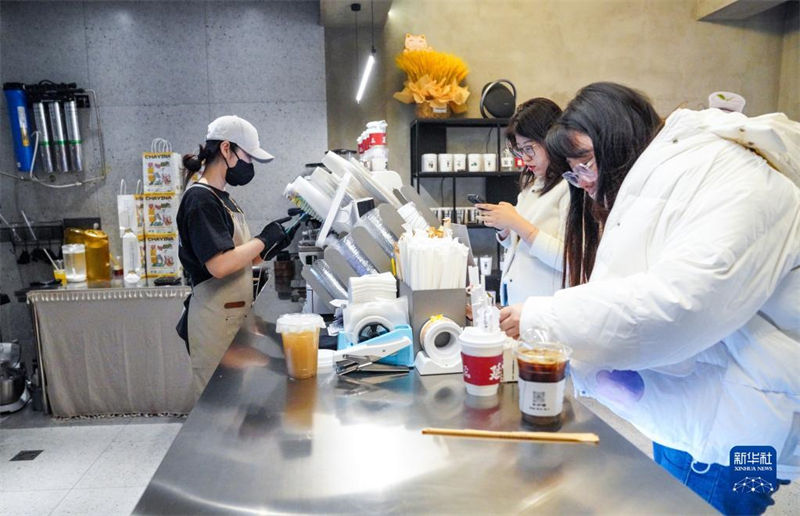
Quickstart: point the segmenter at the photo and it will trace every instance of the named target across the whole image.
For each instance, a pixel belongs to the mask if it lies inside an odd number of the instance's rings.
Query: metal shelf
[[[411,127],[422,125],[430,126],[451,127],[504,127],[508,125],[509,119],[505,118],[493,119],[464,118],[458,119],[459,118],[449,119],[419,119],[415,120],[411,123]]]
[[[451,177],[455,178],[500,177],[512,177],[517,176],[521,173],[518,171],[514,171],[510,172],[421,172],[416,175],[420,178],[442,178]]]

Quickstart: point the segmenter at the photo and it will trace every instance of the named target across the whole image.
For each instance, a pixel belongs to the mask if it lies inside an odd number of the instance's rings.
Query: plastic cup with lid
[[[572,352],[571,348],[544,335],[544,338],[532,339],[526,336],[517,351],[518,368],[519,404],[523,420],[536,426],[560,426],[568,364]]]
[[[319,343],[319,329],[326,327],[321,315],[315,314],[294,313],[281,315],[276,322],[276,332],[281,334],[288,375],[295,379],[302,379],[314,377],[317,372],[318,351]]]

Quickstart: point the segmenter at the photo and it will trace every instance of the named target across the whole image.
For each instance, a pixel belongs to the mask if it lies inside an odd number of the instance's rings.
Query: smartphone
[[[476,194],[468,194],[467,197],[468,201],[473,204],[483,204],[487,201],[480,196]]]

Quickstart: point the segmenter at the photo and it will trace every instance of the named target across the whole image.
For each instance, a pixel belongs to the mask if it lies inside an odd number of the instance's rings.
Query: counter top
[[[195,408],[186,421],[136,507],[135,514],[266,513],[526,513],[716,513],[713,509],[574,399],[566,400],[564,431],[598,433],[599,445],[508,442],[425,436],[419,432],[424,427],[471,428],[493,430],[523,430],[518,405],[516,384],[501,384],[499,395],[488,400],[467,396],[461,375],[420,376],[415,372],[398,376],[338,377],[331,372],[300,382],[287,378],[279,338],[274,332],[273,320],[282,312],[299,310],[265,289]]]

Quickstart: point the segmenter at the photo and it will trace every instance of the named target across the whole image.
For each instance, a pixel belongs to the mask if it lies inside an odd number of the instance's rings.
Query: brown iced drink
[[[563,346],[553,345],[544,345],[531,348],[519,348],[517,355],[519,374],[519,394],[520,408],[523,420],[535,426],[546,427],[558,426],[560,422],[563,403],[566,368],[569,361],[570,349]]]
[[[296,379],[303,379],[315,376],[317,372],[317,368],[319,337],[319,329],[325,327],[322,317],[316,314],[285,314],[276,320],[276,332],[282,335],[282,339],[288,375]]]
[[[282,338],[287,367],[289,376],[296,379],[303,379],[315,376],[317,372],[317,362],[319,335],[318,329],[315,331],[307,331],[295,333],[283,333]]]

